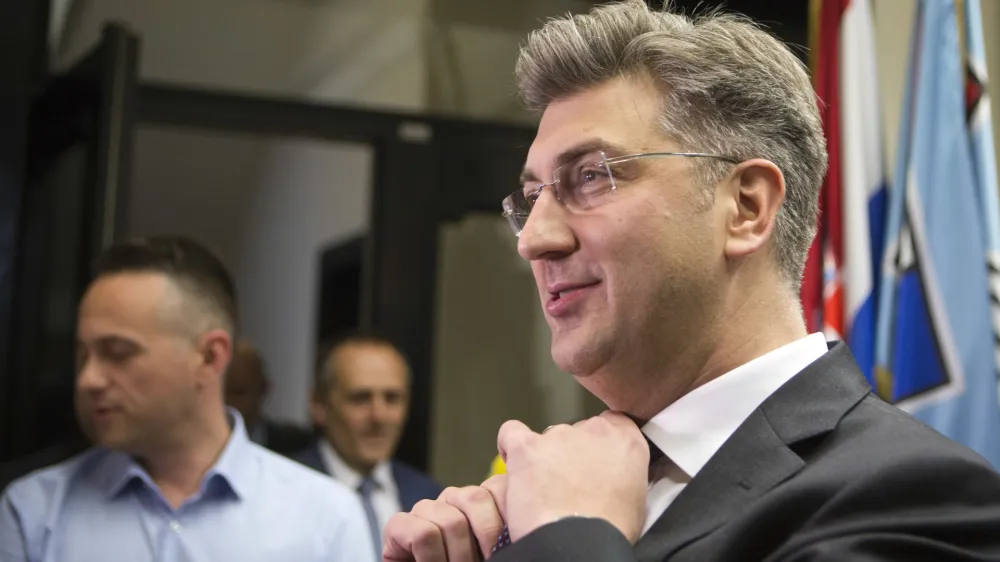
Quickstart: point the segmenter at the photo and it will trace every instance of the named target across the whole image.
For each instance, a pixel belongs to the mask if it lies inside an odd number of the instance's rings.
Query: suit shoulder
[[[832,476],[836,474],[849,488],[852,483],[893,480],[897,482],[910,481],[962,493],[953,487],[957,478],[971,478],[987,488],[995,488],[1000,499],[1000,476],[988,461],[970,449],[948,438],[909,414],[870,394],[841,419],[834,431],[811,454],[807,463],[830,469],[825,472]]]
[[[875,453],[881,456],[924,457],[949,457],[977,465],[990,466],[989,462],[969,448],[947,437],[915,417],[873,395],[869,395],[860,402],[856,408],[845,417],[842,423],[853,427],[853,432],[862,437],[865,445],[876,449]]]
[[[777,515],[769,520],[774,533],[774,525],[785,525],[788,534],[768,559],[787,560],[865,558],[864,554],[891,552],[910,552],[913,559],[959,559],[958,552],[981,552],[983,548],[998,549],[993,530],[1000,524],[1000,475],[985,459],[966,447],[952,441],[910,415],[870,395],[859,402],[830,433],[811,441],[797,444],[797,451],[807,466],[764,498],[761,509]],[[749,525],[768,519],[757,515]]]

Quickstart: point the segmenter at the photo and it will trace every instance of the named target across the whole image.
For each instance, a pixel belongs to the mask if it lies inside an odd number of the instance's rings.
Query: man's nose
[[[102,390],[107,386],[108,382],[107,376],[103,372],[98,363],[92,359],[88,358],[81,366],[77,374],[77,388],[82,391],[91,392]]]
[[[545,188],[539,195],[520,234],[518,242],[518,251],[522,258],[529,261],[544,259],[557,259],[570,254],[576,249],[577,241],[574,234],[567,221],[567,210],[556,198],[550,188]]]
[[[388,400],[383,397],[377,397],[373,399],[371,407],[371,416],[374,422],[384,422],[389,416],[392,407]]]

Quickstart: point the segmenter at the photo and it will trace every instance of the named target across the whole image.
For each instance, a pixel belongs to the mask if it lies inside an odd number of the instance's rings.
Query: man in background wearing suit
[[[409,401],[409,367],[399,350],[386,339],[369,334],[353,333],[322,345],[318,355],[315,385],[310,407],[314,424],[322,430],[322,437],[296,458],[304,464],[329,475],[357,491],[365,508],[376,553],[381,554],[382,531],[387,520],[395,513],[410,510],[419,500],[436,498],[442,489],[433,479],[400,461],[392,460],[406,420]]]
[[[263,359],[257,349],[248,341],[244,339],[238,343],[228,372],[225,379],[225,396],[227,405],[237,409],[243,417],[249,435],[252,441],[273,451],[286,456],[297,454],[310,444],[313,439],[312,432],[287,424],[282,424],[266,418],[261,413],[263,402],[269,390],[269,383]]]
[[[804,66],[783,44],[748,21],[714,12],[697,19],[651,9],[641,0],[628,0],[595,8],[588,14],[550,20],[523,45],[516,68],[521,97],[543,113],[522,177],[522,187],[502,203],[518,239],[518,251],[531,265],[551,334],[554,361],[611,409],[597,417],[537,433],[515,420],[502,425],[497,442],[507,470],[478,487],[451,489],[387,524],[384,560],[463,562],[487,555],[491,562],[913,560],[1000,560],[1000,476],[984,459],[875,397],[846,346],[806,332],[798,297],[805,258],[816,231],[817,205],[828,159],[815,96]]]

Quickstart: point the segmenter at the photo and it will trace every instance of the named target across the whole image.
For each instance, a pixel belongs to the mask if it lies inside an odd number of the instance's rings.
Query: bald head
[[[226,404],[237,409],[243,417],[248,427],[252,427],[259,420],[260,412],[268,387],[263,360],[258,350],[248,341],[244,339],[237,343],[225,382]]]

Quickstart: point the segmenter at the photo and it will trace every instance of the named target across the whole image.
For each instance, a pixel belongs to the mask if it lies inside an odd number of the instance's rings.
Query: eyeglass
[[[520,236],[534,205],[544,188],[551,187],[553,195],[569,210],[578,211],[591,209],[604,203],[607,197],[618,188],[611,166],[642,158],[671,156],[695,158],[709,158],[723,160],[737,165],[741,161],[733,156],[693,152],[658,152],[634,154],[608,158],[603,150],[598,153],[586,155],[556,168],[553,173],[551,182],[532,186],[526,185],[521,189],[510,194],[502,201],[503,215],[508,221],[516,236]]]

